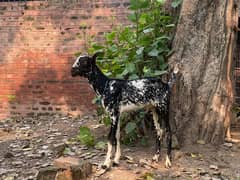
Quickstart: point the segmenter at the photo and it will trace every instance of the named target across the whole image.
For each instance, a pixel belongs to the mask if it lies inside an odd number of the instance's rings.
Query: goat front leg
[[[107,153],[106,158],[103,165],[102,166],[103,169],[109,169],[111,166],[111,160],[113,145],[116,145],[116,135],[118,123],[118,113],[114,112],[112,112],[110,113],[111,123],[111,127],[108,137],[108,149]]]
[[[116,148],[115,148],[116,150],[114,159],[113,164],[113,166],[117,166],[119,165],[119,161],[121,156],[120,141],[120,119],[118,119],[117,127],[116,136]]]

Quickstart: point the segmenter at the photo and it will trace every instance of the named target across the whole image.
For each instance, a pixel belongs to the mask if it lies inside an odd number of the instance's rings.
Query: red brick
[[[72,166],[76,166],[80,164],[80,159],[75,158],[71,157],[61,157],[59,158],[54,160],[54,164],[56,167],[65,168]]]

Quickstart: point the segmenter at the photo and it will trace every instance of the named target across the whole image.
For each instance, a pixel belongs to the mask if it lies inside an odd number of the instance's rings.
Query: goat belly
[[[120,105],[120,113],[125,112],[127,112],[137,110],[145,107],[147,105],[139,104],[134,104],[130,103],[132,104],[126,104]]]

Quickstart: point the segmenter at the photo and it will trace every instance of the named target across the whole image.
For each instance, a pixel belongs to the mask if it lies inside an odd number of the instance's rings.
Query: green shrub
[[[130,4],[129,8],[132,12],[128,15],[129,25],[121,25],[114,28],[111,32],[105,33],[103,42],[101,43],[94,41],[94,37],[86,37],[86,33],[83,38],[87,41],[85,46],[88,47],[88,53],[93,54],[96,52],[105,52],[98,58],[97,63],[105,75],[116,78],[131,79],[153,76],[160,76],[165,73],[168,67],[167,62],[167,58],[173,53],[170,47],[173,37],[173,30],[175,26],[176,18],[171,17],[163,10],[164,0],[130,0]],[[140,132],[143,125],[142,120],[147,118],[145,112],[139,111],[140,112],[124,115],[121,128],[124,129],[122,139],[125,144],[134,144],[137,139],[141,138],[140,142],[146,145],[146,139]],[[103,109],[99,106],[98,110],[98,114],[102,123],[109,126],[110,120],[109,116],[104,113]],[[174,0],[171,5],[174,9],[180,5],[182,0]],[[101,101],[98,97],[93,101],[99,105]]]
[[[102,70],[107,76],[128,79],[134,79],[139,77],[154,76],[158,76],[166,73],[167,65],[166,59],[171,53],[170,45],[172,38],[171,32],[174,27],[173,18],[162,11],[163,1],[161,0],[155,0],[151,1],[147,0],[131,0],[129,8],[132,12],[128,15],[128,19],[131,25],[122,25],[115,28],[110,32],[106,33],[104,37],[104,43],[98,43],[92,40],[91,40],[89,49],[88,50],[90,55],[97,51],[101,51],[105,54],[97,60],[98,64]]]
[[[78,134],[77,139],[83,144],[89,146],[94,146],[95,139],[93,135],[91,133],[89,128],[87,127],[83,127],[83,126],[79,128],[79,136]]]

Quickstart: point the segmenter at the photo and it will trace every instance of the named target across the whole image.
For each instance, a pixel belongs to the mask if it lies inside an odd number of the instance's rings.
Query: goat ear
[[[96,52],[92,57],[92,61],[95,65],[96,61],[96,58],[104,52]]]

